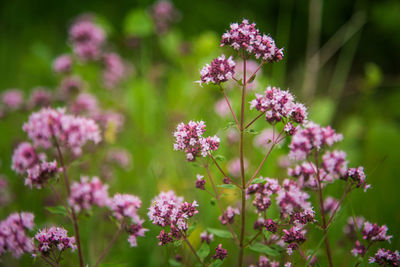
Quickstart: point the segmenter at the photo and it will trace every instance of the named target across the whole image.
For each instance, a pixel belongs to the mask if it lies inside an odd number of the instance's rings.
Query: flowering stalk
[[[237,128],[240,129],[240,125],[238,120],[232,108],[229,100],[225,92],[225,91],[221,85],[219,85],[221,90],[222,91],[226,102],[231,112],[231,113],[234,118],[236,122]]]
[[[327,225],[325,213],[323,195],[320,176],[319,159],[319,155],[317,151],[315,154],[315,160],[317,172],[317,176],[318,188],[319,199],[320,205],[320,209],[322,220],[323,225],[324,239],[327,256],[330,267],[333,267],[333,263],[331,253],[327,230]]]
[[[60,147],[56,137],[55,136],[53,130],[52,132],[52,136],[55,144],[62,170],[64,179],[65,180],[65,184],[68,197],[70,196],[70,185],[67,173],[66,167]],[[79,228],[76,215],[74,209],[71,209],[71,214],[74,228],[75,236],[77,244],[79,261],[80,267],[84,267],[80,239]]]
[[[212,155],[211,153],[208,153],[210,157],[213,161],[217,167],[224,177],[224,178],[228,178],[230,183],[231,183],[237,187],[241,190],[242,190],[242,187],[234,181],[227,175],[226,174],[222,169],[216,160]]]
[[[245,51],[243,48],[243,80],[241,105],[240,128],[240,138],[239,145],[240,161],[241,181],[242,185],[241,206],[241,225],[240,236],[238,266],[242,266],[243,262],[244,242],[245,225],[246,221],[245,219],[246,205],[246,192],[245,194],[246,185],[244,169],[244,156],[243,152],[244,134],[244,110],[245,106],[246,88],[246,58]]]
[[[186,234],[183,233],[183,238],[185,242],[188,246],[194,255],[201,265],[205,266],[205,267],[207,266],[201,259],[198,255],[194,248],[193,247],[190,242],[187,238]]]

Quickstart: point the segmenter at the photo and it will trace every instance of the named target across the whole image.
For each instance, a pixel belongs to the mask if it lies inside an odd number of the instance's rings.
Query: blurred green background
[[[199,79],[199,71],[203,65],[222,53],[230,54],[231,50],[219,48],[220,36],[231,24],[244,18],[256,22],[260,31],[271,34],[278,46],[285,48],[285,56],[282,62],[264,67],[257,91],[262,91],[268,84],[288,88],[310,109],[310,119],[324,125],[330,124],[345,136],[339,147],[347,152],[350,166],[364,165],[371,188],[367,193],[354,192],[344,206],[341,215],[330,234],[337,266],[353,266],[355,261],[349,252],[352,243],[342,241],[342,226],[350,214],[363,215],[365,219],[389,226],[389,234],[394,235],[390,249],[400,248],[400,212],[399,207],[400,139],[400,2],[395,0],[367,1],[324,1],[320,0],[242,1],[172,1],[180,15],[167,33],[161,36],[154,33],[148,11],[154,1],[49,1],[6,1],[0,1],[0,90],[19,88],[28,94],[34,87],[43,86],[55,90],[60,80],[51,70],[52,61],[58,54],[71,52],[67,42],[69,26],[74,18],[88,12],[96,15],[97,21],[106,29],[109,46],[135,67],[135,74],[115,91],[108,91],[101,86],[96,75],[98,70],[90,66],[82,67],[79,71],[89,85],[89,91],[97,96],[104,107],[111,107],[125,113],[125,127],[114,142],[105,146],[122,147],[132,152],[133,168],[128,171],[116,168],[110,183],[110,193],[122,192],[136,194],[144,201],[140,214],[146,219],[146,210],[152,198],[162,190],[172,189],[189,201],[196,199],[200,202],[200,212],[197,217],[198,227],[192,236],[197,236],[207,226],[219,227],[218,219],[219,211],[211,206],[208,195],[194,189],[195,174],[204,174],[204,170],[186,162],[183,154],[172,150],[173,138],[171,134],[179,121],[206,120],[208,135],[218,134],[222,140],[218,153],[226,156],[223,166],[237,154],[237,147],[229,145],[226,140],[228,119],[215,116],[214,103],[222,97],[217,87],[207,86],[201,87],[193,82]],[[21,128],[29,113],[20,111],[0,119],[0,173],[8,177],[12,202],[1,208],[0,218],[4,218],[11,212],[19,210],[34,211],[38,227],[57,222],[72,231],[68,223],[59,216],[48,213],[43,207],[54,203],[49,190],[31,190],[23,185],[23,179],[10,170],[12,150],[18,142],[27,139]],[[130,249],[125,236],[114,246],[104,262],[110,264],[105,266],[164,266],[174,257],[173,248],[158,247],[156,237],[160,229],[146,222],[145,227],[151,229],[144,238],[138,238],[139,247]],[[102,211],[96,211],[91,218],[83,218],[81,224],[85,257],[91,266],[112,235],[115,228]],[[275,152],[261,171],[262,176],[283,177],[287,174],[276,165],[278,157],[287,153],[287,143]],[[81,161],[91,162],[89,168],[70,170],[76,180],[81,174],[98,175],[102,148],[94,155],[85,155]],[[252,171],[265,152],[252,147],[252,134],[246,138],[246,154]],[[31,266],[31,260],[28,255],[18,262],[6,256],[0,264],[6,266]],[[330,195],[340,197],[344,187],[339,182],[327,189]],[[237,88],[228,93],[238,111],[240,93]],[[269,126],[260,120],[255,127],[259,131]],[[235,256],[228,259],[224,266],[229,266],[236,260]],[[320,240],[316,237],[306,248],[310,249]],[[250,251],[246,263],[255,263]],[[227,203],[235,198],[235,192],[228,192],[234,196],[226,198]],[[66,261],[71,266],[73,256],[68,255]],[[321,267],[326,263],[321,249]],[[247,118],[252,118],[257,113],[249,112]],[[193,237],[193,243],[198,246],[198,237]],[[233,256],[236,250],[226,245]],[[34,266],[43,266],[39,260]],[[248,96],[249,101],[253,96],[252,91]],[[212,172],[218,177],[217,169]],[[217,246],[218,238],[212,245]]]

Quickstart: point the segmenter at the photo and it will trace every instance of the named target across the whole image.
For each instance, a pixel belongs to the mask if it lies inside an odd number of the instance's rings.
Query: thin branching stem
[[[224,177],[224,178],[228,178],[231,183],[237,187],[242,190],[242,187],[230,178],[222,169],[216,160],[212,155],[213,154],[209,153],[210,158],[211,158],[217,167]]]
[[[96,267],[100,264],[103,259],[107,254],[111,248],[112,246],[115,242],[124,229],[125,228],[125,224],[123,220],[119,228],[114,235],[111,240],[107,247],[105,249],[100,256],[96,262],[94,266],[95,267]]]
[[[225,91],[221,85],[219,83],[219,86],[221,90],[222,91],[226,102],[230,110],[232,115],[235,120],[237,128],[240,130],[240,125],[238,120],[236,116],[234,111],[233,110],[229,100],[225,92]]]
[[[245,126],[245,129],[247,129],[256,121],[265,114],[265,111],[261,113],[249,123]]]
[[[198,255],[196,251],[193,247],[185,234],[183,234],[183,238],[186,243],[196,258],[202,266],[207,266],[201,259]]]

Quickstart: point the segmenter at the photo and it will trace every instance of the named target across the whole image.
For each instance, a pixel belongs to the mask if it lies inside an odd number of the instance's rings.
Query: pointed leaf
[[[210,252],[210,249],[207,243],[205,242],[203,242],[202,246],[200,248],[197,252],[198,255],[202,260],[208,256]]]
[[[217,229],[213,228],[207,228],[207,231],[215,235],[216,236],[223,238],[232,238],[232,236],[231,232],[224,230]]]

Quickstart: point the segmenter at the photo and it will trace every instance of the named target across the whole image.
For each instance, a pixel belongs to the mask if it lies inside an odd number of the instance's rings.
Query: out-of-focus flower
[[[267,149],[270,148],[274,140],[274,136],[275,138],[279,135],[278,134],[274,134],[274,130],[269,128],[267,129],[265,129],[259,134],[254,138],[253,143],[254,147],[259,148]]]
[[[125,169],[129,169],[132,165],[132,157],[131,153],[127,150],[119,148],[113,148],[108,151],[107,158],[108,161],[116,164],[122,168]]]
[[[198,173],[196,177],[197,179],[195,184],[196,186],[196,188],[203,190],[205,190],[205,185],[206,181],[204,180],[204,176],[203,176],[199,174]]]
[[[178,20],[179,18],[179,13],[171,2],[166,0],[160,0],[153,4],[150,10],[150,13],[153,19],[155,25],[155,29],[158,34],[165,34],[169,29],[172,23]]]
[[[344,176],[340,177],[346,181],[349,180],[355,184],[357,188],[362,187],[364,190],[365,193],[367,189],[371,187],[370,185],[366,183],[366,176],[364,172],[364,168],[361,166],[357,168],[352,168],[348,169]]]
[[[43,88],[39,87],[38,88],[34,88],[32,92],[31,93],[29,100],[29,104],[31,108],[40,107],[46,107],[50,105],[53,99],[52,98],[52,94],[47,90]]]
[[[23,102],[23,94],[21,90],[17,89],[11,89],[4,91],[2,94],[2,101],[3,103],[6,107],[7,108],[11,110],[17,110],[22,106]]]
[[[93,95],[88,93],[80,93],[76,98],[73,103],[69,106],[69,110],[74,114],[89,114],[89,115],[93,114],[99,110],[97,98]]]
[[[205,231],[200,234],[201,242],[207,242],[205,243],[209,244],[214,240],[214,236],[211,232],[210,234],[206,231]]]
[[[248,267],[280,267],[279,262],[275,261],[272,261],[265,256],[261,255],[259,258],[259,260],[256,265],[251,265]]]
[[[329,196],[324,201],[324,205],[323,205],[325,213],[327,214],[332,212],[338,208],[339,202],[338,200],[334,198]]]
[[[277,193],[277,197],[276,198],[277,202],[281,209],[281,213],[288,215],[292,212],[297,209],[301,209],[306,210],[311,208],[311,204],[308,200],[309,196],[306,192],[302,191],[295,181],[289,180],[290,179],[285,179],[281,188]]]
[[[235,177],[239,177],[241,175],[240,158],[236,157],[238,158],[234,158],[227,163],[227,167],[228,171],[231,175]],[[244,166],[245,172],[248,167],[248,161],[245,157],[244,159]]]
[[[25,180],[25,185],[29,186],[31,188],[34,186],[39,189],[41,189],[42,188],[44,184],[46,184],[48,180],[55,176],[57,173],[61,171],[61,169],[57,167],[57,163],[55,160],[51,162],[48,162],[44,161],[35,165],[27,170],[27,176]]]
[[[34,245],[31,238],[27,235],[26,230],[32,230],[34,226],[34,214],[27,212],[23,212],[19,213],[12,213],[5,219],[0,222],[0,256],[9,251],[15,258],[19,258],[22,254],[26,253],[30,253],[34,251]]]
[[[377,253],[373,256],[375,257],[370,257],[369,260],[370,263],[376,263],[382,266],[399,266],[400,257],[400,253],[397,250],[393,252],[392,251],[382,248],[377,251]]]
[[[89,181],[88,177],[81,177],[81,182],[74,182],[71,187],[71,193],[68,199],[69,205],[77,212],[84,210],[90,210],[93,204],[100,207],[106,206],[110,204],[110,199],[108,195],[108,185],[103,185],[98,177],[94,177]]]
[[[366,251],[366,247],[363,245],[357,240],[355,245],[353,249],[352,248],[351,252],[355,257],[361,256],[362,257],[365,255]]]
[[[379,226],[375,223],[373,224],[367,221],[368,222],[364,222],[363,229],[362,231],[363,239],[371,241],[388,241],[390,244],[390,239],[393,237],[386,234],[388,229],[386,225],[380,226]]]
[[[233,208],[230,206],[227,207],[227,208],[219,218],[220,222],[224,225],[228,224],[232,224],[234,221],[234,219],[235,215],[239,215],[240,213],[238,209],[237,208]]]
[[[84,83],[82,79],[78,76],[68,76],[61,80],[59,88],[58,88],[60,96],[63,100],[70,98],[70,97],[83,89]]]
[[[72,59],[70,55],[64,54],[59,56],[53,61],[53,70],[58,73],[67,73],[71,71],[72,65]]]
[[[103,55],[103,60],[104,68],[103,73],[102,73],[104,86],[109,89],[112,89],[118,86],[122,79],[126,76],[127,72],[125,65],[123,61],[119,55],[115,53],[108,53]]]
[[[284,234],[282,238],[283,241],[288,244],[287,247],[287,252],[290,256],[291,255],[293,250],[297,250],[299,245],[305,242],[306,240],[305,235],[304,237],[305,231],[300,228],[300,227],[295,226],[289,229],[290,230],[283,229]]]
[[[225,99],[219,99],[214,105],[214,109],[217,115],[224,118],[225,117],[226,117],[230,114],[230,110],[228,104],[227,104]]]

